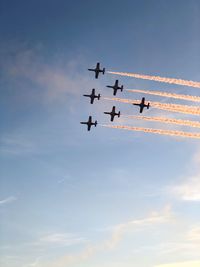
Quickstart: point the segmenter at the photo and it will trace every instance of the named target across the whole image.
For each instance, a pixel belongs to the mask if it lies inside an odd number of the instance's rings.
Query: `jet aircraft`
[[[117,114],[115,111],[115,107],[114,105],[111,112],[104,112],[104,114],[109,114],[111,117],[111,119],[109,120],[113,121],[115,116],[121,117],[120,116],[120,110]]]
[[[113,90],[113,95],[116,95],[117,91],[120,90],[121,90],[122,93],[123,89],[123,85],[121,86],[119,86],[119,82],[120,81],[116,80],[114,85],[112,86],[108,86],[110,85],[106,86],[109,88],[113,88],[114,92]]]
[[[145,97],[143,97],[141,101],[141,103],[134,103],[132,104],[140,107],[140,113],[142,113],[144,108],[147,107],[145,108],[149,109],[150,105],[149,101],[148,104],[145,104]]]
[[[100,94],[96,95],[95,94],[95,89],[92,89],[92,93],[89,95],[85,95],[85,94],[82,96],[89,97],[90,97],[91,100],[90,101],[91,104],[93,104],[95,98],[97,98],[99,101],[100,97]]]
[[[96,65],[96,68],[94,69],[87,69],[90,71],[94,71],[95,73],[95,78],[97,79],[99,75],[99,73],[105,74],[105,68],[101,69],[100,68],[100,64],[99,61]]]
[[[89,116],[88,121],[86,122],[79,122],[82,124],[86,124],[87,126],[87,130],[90,131],[92,125],[94,125],[96,128],[97,124],[97,121],[93,122],[92,121],[92,116]]]

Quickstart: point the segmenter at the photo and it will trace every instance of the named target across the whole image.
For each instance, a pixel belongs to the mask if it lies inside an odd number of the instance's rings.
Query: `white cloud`
[[[47,235],[41,237],[39,241],[40,243],[52,245],[59,245],[68,246],[80,243],[85,242],[85,239],[80,237],[76,237],[76,236],[72,234],[60,233],[55,233]]]
[[[171,222],[173,218],[171,210],[169,206],[166,206],[163,210],[159,212],[155,211],[153,212],[148,216],[142,219],[138,219],[129,221],[125,223],[114,226],[113,231],[111,235],[111,237],[99,244],[92,244],[88,246],[79,253],[75,254],[69,254],[59,259],[53,263],[41,264],[42,267],[46,266],[53,267],[57,267],[70,266],[75,263],[80,262],[87,260],[99,252],[108,250],[113,249],[117,246],[124,237],[125,233],[129,232],[130,231],[137,230],[140,228],[147,228],[150,226],[154,225],[158,225]]]
[[[192,177],[187,178],[187,180],[182,183],[182,184],[174,186],[171,190],[172,193],[181,199],[187,201],[200,201],[200,173],[199,175]]]
[[[7,154],[16,155],[20,155],[30,153],[32,153],[36,151],[35,148],[36,148],[34,144],[24,136],[22,135],[17,134],[13,134],[11,135],[7,135],[1,138],[0,141],[0,152]]]
[[[200,225],[194,225],[196,226],[192,226],[189,231],[187,235],[187,239],[190,241],[198,242],[199,244],[199,248],[200,246]]]
[[[0,200],[0,206],[2,206],[13,202],[17,200],[17,198],[13,196],[9,196],[11,197],[8,197],[4,199]]]
[[[184,262],[179,262],[164,264],[154,266],[156,267],[199,267],[200,265],[200,261],[188,261]]]
[[[5,77],[8,77],[8,80],[20,85],[19,87],[27,87],[27,81],[32,83],[35,86],[40,88],[40,91],[34,90],[34,99],[38,93],[39,94],[38,99],[42,96],[43,100],[47,101],[60,100],[66,100],[66,95],[80,95],[81,92],[83,92],[84,88],[88,88],[88,92],[93,85],[94,87],[94,82],[90,75],[86,75],[87,68],[86,67],[86,63],[84,59],[77,55],[76,59],[70,60],[66,60],[61,57],[57,58],[54,56],[53,62],[49,62],[47,63],[42,55],[43,53],[44,47],[40,46],[29,47],[27,44],[19,44],[15,47],[9,44],[7,48],[4,47],[4,53],[0,53],[0,61],[4,62],[4,64],[0,65],[1,69],[6,73]],[[25,91],[28,93],[28,90]]]
[[[174,185],[169,188],[169,192],[173,194],[176,197],[182,200],[187,201],[200,201],[200,156],[200,152],[199,152],[197,153],[196,153],[191,164],[191,170],[192,168],[194,173],[193,175],[189,175],[182,179],[182,181],[178,184]]]

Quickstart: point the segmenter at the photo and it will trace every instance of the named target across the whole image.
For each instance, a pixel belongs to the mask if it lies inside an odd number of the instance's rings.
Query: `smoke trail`
[[[170,111],[182,113],[187,114],[196,115],[200,115],[200,109],[199,107],[191,106],[186,105],[172,104],[157,102],[150,101],[150,106],[158,109]],[[135,103],[139,103],[142,101],[140,100],[134,100],[119,98],[104,98],[104,100],[118,101],[119,102],[132,104]]]
[[[139,131],[147,133],[151,133],[163,135],[173,136],[182,137],[186,137],[196,139],[200,139],[200,133],[194,133],[179,131],[166,130],[158,129],[147,128],[137,127],[126,126],[116,125],[102,125],[100,126],[111,128],[118,129],[122,129],[132,131]]]
[[[172,93],[157,91],[140,90],[138,89],[126,89],[126,91],[137,93],[141,93],[153,95],[167,97],[183,100],[193,101],[196,102],[200,102],[200,98],[199,96],[185,95]]]
[[[199,121],[195,121],[185,120],[175,119],[163,117],[150,117],[144,116],[128,115],[122,115],[122,117],[125,117],[135,119],[139,119],[147,121],[162,122],[162,123],[173,124],[179,125],[192,127],[199,128],[200,128],[200,123]]]
[[[172,84],[174,84],[186,86],[197,88],[200,88],[200,82],[197,82],[186,80],[171,78],[169,78],[157,76],[145,75],[132,73],[120,72],[114,72],[108,71],[107,73],[113,74],[115,75],[119,75],[123,76],[132,77],[136,78],[149,80],[161,82]]]

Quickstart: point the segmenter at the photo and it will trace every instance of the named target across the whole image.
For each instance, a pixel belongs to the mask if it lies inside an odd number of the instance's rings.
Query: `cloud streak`
[[[1,199],[0,202],[0,206],[3,206],[11,203],[17,200],[17,198],[13,196],[11,196],[4,199]]]
[[[150,226],[155,225],[159,225],[163,224],[168,223],[174,220],[171,210],[170,206],[165,206],[161,212],[155,211],[150,214],[150,215],[142,219],[131,220],[125,223],[120,224],[115,226],[111,235],[111,237],[99,244],[86,246],[86,248],[79,253],[75,254],[69,254],[59,259],[53,263],[42,264],[38,266],[40,267],[44,266],[55,267],[59,267],[70,266],[75,263],[85,261],[92,257],[99,252],[114,249],[120,242],[124,237],[124,236],[127,232],[143,228],[147,228]]]
[[[141,79],[149,80],[154,81],[166,83],[179,85],[192,87],[196,88],[200,88],[200,82],[193,81],[180,79],[172,78],[162,77],[158,76],[146,75],[133,73],[121,72],[115,72],[107,71],[107,73],[114,74],[114,75],[118,75],[130,77]]]
[[[175,119],[164,117],[149,117],[145,116],[129,115],[121,115],[122,117],[132,119],[138,119],[146,121],[159,122],[161,123],[172,124],[186,126],[198,128],[200,128],[200,123],[199,121],[183,120],[179,119]]]
[[[181,131],[169,130],[157,129],[151,128],[135,127],[120,125],[106,125],[102,124],[99,126],[115,129],[119,129],[131,131],[135,132],[139,131],[140,132],[156,134],[163,135],[172,136],[188,138],[196,139],[200,139],[200,133],[187,132]]]
[[[193,175],[188,175],[188,176],[182,179],[182,181],[168,188],[168,191],[177,198],[183,201],[196,201],[194,202],[200,201],[200,164],[200,153],[198,152],[195,156],[192,163],[192,169],[196,169],[196,170]]]
[[[126,89],[126,91],[134,93],[148,94],[151,95],[166,97],[171,98],[182,100],[192,101],[196,102],[200,102],[200,98],[199,96],[185,95],[172,93],[160,91],[152,91],[136,89]]]
[[[200,265],[200,261],[187,261],[183,262],[179,262],[164,264],[157,265],[154,267],[199,267]]]
[[[61,61],[60,59],[55,59],[51,62],[47,62],[42,54],[44,48],[42,46],[28,47],[28,45],[23,45],[9,46],[9,44],[7,48],[4,47],[4,55],[2,52],[0,55],[0,60],[5,63],[0,65],[1,69],[4,71],[5,75],[9,81],[19,85],[19,88],[26,87],[35,87],[33,94],[32,93],[33,98],[38,97],[38,99],[51,102],[52,101],[59,100],[59,101],[63,100],[63,96],[74,96],[79,94],[82,90],[82,86],[89,88],[93,86],[91,79],[84,73],[81,72],[82,68],[84,71],[85,67],[83,65],[83,59],[79,59],[78,55],[76,60]],[[28,95],[31,93],[29,89],[25,91]]]
[[[40,246],[42,244],[55,245],[70,246],[72,245],[81,243],[87,241],[83,238],[79,237],[77,237],[71,234],[61,233],[55,233],[47,235],[41,237],[39,241]]]

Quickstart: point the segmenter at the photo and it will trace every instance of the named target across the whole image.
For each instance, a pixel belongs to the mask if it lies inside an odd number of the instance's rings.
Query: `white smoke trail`
[[[200,123],[199,121],[195,121],[185,120],[175,119],[163,117],[150,117],[144,116],[128,115],[121,115],[122,117],[126,117],[132,119],[139,119],[147,121],[160,122],[162,123],[173,124],[179,125],[192,127],[199,128],[200,128]]]
[[[150,101],[150,107],[153,107],[158,109],[170,111],[182,113],[187,114],[196,115],[200,115],[200,109],[199,107],[184,105],[172,104],[157,102]],[[142,100],[137,100],[131,99],[133,100],[128,99],[118,98],[106,98],[105,96],[104,100],[117,101],[119,102],[132,104],[136,103],[140,103],[141,101]]]
[[[146,94],[159,96],[172,98],[176,99],[185,100],[189,101],[200,102],[200,97],[198,96],[186,95],[171,93],[159,91],[150,91],[146,90],[132,89],[127,89],[125,90],[130,92],[137,93],[142,93]]]
[[[162,77],[158,76],[145,75],[133,73],[121,72],[115,72],[107,71],[107,73],[124,76],[137,78],[161,82],[172,84],[174,84],[186,86],[197,88],[200,88],[200,82],[198,82],[186,80],[171,78]]]
[[[195,133],[179,131],[166,130],[160,129],[145,128],[139,127],[124,126],[118,125],[102,125],[100,126],[116,129],[122,129],[132,131],[138,131],[147,133],[151,133],[163,135],[173,136],[182,137],[186,137],[196,139],[200,139],[200,133]]]

